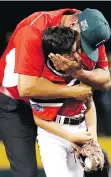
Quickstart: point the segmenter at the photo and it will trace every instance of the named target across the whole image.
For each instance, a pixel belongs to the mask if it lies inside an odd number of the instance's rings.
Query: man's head
[[[84,11],[74,15],[63,16],[61,23],[61,25],[69,27],[75,31],[79,32],[78,33],[78,37],[76,41],[81,42],[81,45],[83,50],[86,54],[91,60],[96,61],[98,60],[98,50],[97,48],[102,44],[108,41],[110,37],[111,33],[109,25],[107,21],[101,12],[96,9],[90,9],[88,8],[84,10]]]

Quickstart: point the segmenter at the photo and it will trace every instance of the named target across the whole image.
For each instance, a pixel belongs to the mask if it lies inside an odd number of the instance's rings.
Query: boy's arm
[[[97,118],[95,105],[92,97],[91,100],[87,102],[87,109],[85,115],[85,121],[88,129],[88,133],[89,131],[97,142]]]
[[[75,142],[76,143],[83,143],[88,141],[92,139],[92,137],[90,133],[88,132],[80,133],[82,132],[78,133],[72,133],[66,130],[61,126],[59,125],[61,124],[55,123],[57,122],[43,120],[39,118],[36,116],[34,116],[34,120],[37,126],[51,133],[67,140],[71,142],[71,143]]]

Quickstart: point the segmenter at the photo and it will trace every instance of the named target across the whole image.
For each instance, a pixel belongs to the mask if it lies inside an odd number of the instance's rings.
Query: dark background
[[[34,12],[39,11],[55,10],[61,8],[76,8],[80,10],[84,10],[86,8],[95,8],[101,11],[104,15],[110,24],[111,24],[110,12],[111,8],[111,2],[109,1],[40,1],[42,2],[38,1],[0,1],[0,56],[2,53],[6,45],[5,34],[6,36],[7,31],[13,31],[18,22],[29,15]],[[106,46],[107,50],[110,50],[111,43],[111,39]]]

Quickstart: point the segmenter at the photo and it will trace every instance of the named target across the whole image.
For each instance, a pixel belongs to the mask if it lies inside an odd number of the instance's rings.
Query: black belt
[[[66,117],[65,117],[63,122],[62,123],[63,124],[75,125],[79,125],[81,123],[85,120],[85,117],[84,117],[77,119],[73,119]],[[60,116],[59,123],[61,123],[61,119],[61,118]],[[56,119],[55,120],[56,122]]]
[[[65,117],[63,125],[64,124],[75,125],[79,125],[81,123],[85,120],[85,117],[83,117],[79,119],[71,119],[67,117]]]

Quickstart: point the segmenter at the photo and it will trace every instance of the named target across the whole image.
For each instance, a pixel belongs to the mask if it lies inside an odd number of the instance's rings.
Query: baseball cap
[[[98,59],[98,47],[104,43],[108,41],[111,35],[111,30],[109,25],[107,21],[101,12],[96,9],[91,9],[87,8],[82,12],[79,14],[78,14],[80,29],[80,37],[81,43],[83,50],[88,57],[92,60],[96,62]]]

